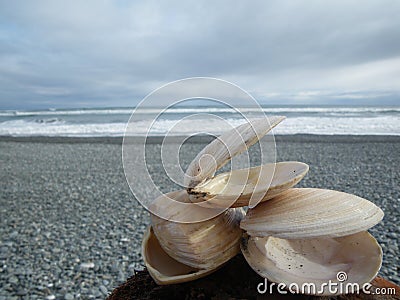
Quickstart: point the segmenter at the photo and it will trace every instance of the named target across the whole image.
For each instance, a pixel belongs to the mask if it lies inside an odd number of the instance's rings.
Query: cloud
[[[295,1],[262,1],[233,3],[229,1],[206,2],[194,1],[177,2],[147,1],[90,1],[40,1],[3,1],[0,6],[0,108],[38,106],[46,107],[134,105],[154,89],[170,81],[193,76],[209,76],[229,80],[254,94],[259,100],[267,103],[276,99],[283,99],[289,103],[302,103],[306,101],[325,103],[335,103],[335,97],[321,97],[326,93],[332,93],[339,98],[348,91],[359,90],[371,100],[370,93],[392,95],[381,99],[399,102],[400,76],[400,20],[397,16],[400,6],[399,1]],[[350,98],[361,103],[363,99]]]

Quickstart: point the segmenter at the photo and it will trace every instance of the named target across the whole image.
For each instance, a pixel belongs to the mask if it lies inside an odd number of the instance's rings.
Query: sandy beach
[[[143,268],[140,253],[141,236],[149,222],[148,214],[133,197],[124,176],[121,158],[121,138],[57,138],[41,137],[20,138],[4,137],[0,140],[0,287],[0,299],[17,299],[21,296],[31,299],[76,299],[104,298],[118,285],[134,274],[134,270]],[[398,257],[400,232],[400,192],[398,167],[400,163],[400,137],[390,136],[338,136],[294,135],[295,136],[276,136],[277,150],[277,161],[298,160],[310,165],[310,172],[298,186],[316,187],[339,190],[361,196],[379,205],[385,211],[385,218],[381,223],[370,230],[380,243],[384,252],[384,260],[380,275],[399,284],[400,257]],[[150,170],[164,191],[172,190],[168,180],[160,172],[161,164],[157,157],[160,146],[160,138],[152,138],[148,145],[149,157],[153,157]],[[186,166],[210,139],[204,138],[184,145],[181,158]]]

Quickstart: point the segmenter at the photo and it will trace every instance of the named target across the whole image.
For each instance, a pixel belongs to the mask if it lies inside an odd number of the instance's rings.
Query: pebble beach
[[[121,138],[64,138],[38,137],[22,138],[2,137],[0,143],[0,299],[104,299],[116,287],[144,266],[140,253],[141,238],[150,221],[148,213],[134,198],[125,179],[121,159]],[[309,164],[310,171],[297,187],[318,187],[352,193],[370,200],[382,208],[385,214],[384,220],[370,231],[382,246],[384,257],[380,275],[400,285],[400,259],[398,255],[400,239],[400,171],[400,137],[390,136],[345,136],[289,135],[276,137],[277,161],[297,160]],[[148,145],[148,156],[151,162],[149,171],[164,191],[171,191],[172,186],[162,172],[161,162],[158,158],[161,146],[160,139],[155,138]],[[209,140],[200,140],[183,145],[180,157],[186,167]]]

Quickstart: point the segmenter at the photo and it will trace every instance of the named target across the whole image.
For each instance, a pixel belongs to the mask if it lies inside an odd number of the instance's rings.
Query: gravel
[[[0,139],[0,299],[103,299],[117,286],[133,275],[135,270],[143,268],[140,252],[142,234],[149,223],[149,215],[134,198],[126,182],[122,168],[120,139],[87,140],[40,138],[15,139]],[[379,205],[385,212],[385,220],[370,230],[381,244],[384,252],[384,261],[381,271],[381,275],[399,284],[399,246],[400,228],[397,224],[400,219],[400,192],[398,167],[400,163],[400,138],[368,137],[303,136],[299,137],[277,137],[277,160],[298,160],[310,164],[310,172],[298,186],[317,187],[340,190],[364,197]],[[155,141],[148,144],[149,170],[156,184],[165,192],[177,188],[162,170],[159,156],[160,144]],[[180,152],[181,162],[184,168],[205,144],[201,141],[183,145]],[[251,164],[259,163],[257,148],[251,151]]]

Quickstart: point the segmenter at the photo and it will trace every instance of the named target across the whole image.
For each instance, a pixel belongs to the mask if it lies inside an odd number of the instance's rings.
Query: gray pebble
[[[18,236],[18,232],[17,231],[13,231],[9,236],[12,240],[13,239],[17,237]]]
[[[74,296],[70,293],[66,293],[64,297],[65,300],[73,300],[74,298]]]
[[[95,264],[92,262],[85,262],[87,263],[82,263],[80,266],[80,268],[86,270],[91,269],[95,267]]]
[[[11,276],[8,281],[13,284],[17,284],[19,281],[19,279],[15,276]]]
[[[16,291],[16,295],[19,296],[25,296],[27,294],[27,290],[23,289],[19,289]]]
[[[108,295],[108,291],[106,287],[104,285],[100,285],[99,290],[100,288],[100,290],[104,295]]]
[[[396,282],[400,282],[400,276],[394,275],[392,276],[392,280]]]
[[[102,281],[103,285],[108,286],[110,282],[108,281],[110,280],[104,280]]]

